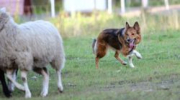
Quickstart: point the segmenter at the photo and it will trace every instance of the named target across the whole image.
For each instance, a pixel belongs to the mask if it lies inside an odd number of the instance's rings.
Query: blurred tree
[[[32,15],[33,14],[32,5],[32,1],[30,0],[24,0],[24,14],[27,15]]]
[[[127,7],[137,7],[141,6],[141,0],[125,0],[125,3]]]
[[[30,0],[32,1],[34,13],[38,14],[45,13],[49,13],[51,11],[50,8],[50,3],[51,5],[50,0]],[[58,12],[63,10],[63,0],[55,0],[55,11]]]

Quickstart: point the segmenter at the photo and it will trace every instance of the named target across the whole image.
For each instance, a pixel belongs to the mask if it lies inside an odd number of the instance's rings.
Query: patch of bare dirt
[[[158,77],[160,79],[155,81],[155,82],[151,79],[147,81],[148,80],[144,81],[136,82],[130,81],[132,82],[125,81],[121,81],[112,83],[106,86],[104,86],[100,87],[100,91],[112,91],[110,90],[114,91],[123,92],[130,91],[134,92],[137,91],[150,92],[154,91],[161,90],[167,91],[176,86],[177,88],[179,87],[180,89],[180,77],[172,75],[172,76],[167,79],[162,79]]]

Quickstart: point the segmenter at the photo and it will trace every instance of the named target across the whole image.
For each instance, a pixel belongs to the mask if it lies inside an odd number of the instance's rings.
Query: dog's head
[[[126,24],[124,32],[124,38],[126,42],[130,43],[135,42],[133,43],[138,44],[141,40],[140,28],[138,22],[135,22],[132,28],[128,23],[127,21]]]

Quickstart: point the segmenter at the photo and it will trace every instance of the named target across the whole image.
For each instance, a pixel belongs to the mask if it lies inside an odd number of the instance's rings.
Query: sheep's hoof
[[[6,97],[10,98],[11,97],[12,97],[11,93],[9,93],[8,91],[4,93]]]
[[[63,89],[62,91],[59,87],[58,89],[60,93],[63,93]]]
[[[41,96],[44,97],[46,97],[48,93],[42,92],[41,91]]]
[[[27,94],[26,93],[25,98],[31,98],[31,94]]]

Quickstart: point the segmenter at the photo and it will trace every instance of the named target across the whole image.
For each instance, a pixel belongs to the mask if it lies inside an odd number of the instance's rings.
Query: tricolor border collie
[[[96,68],[98,68],[99,59],[105,56],[109,47],[116,51],[114,56],[121,64],[126,65],[127,63],[120,58],[119,55],[120,53],[129,59],[129,63],[130,67],[134,68],[134,66],[132,62],[132,56],[135,55],[138,59],[142,58],[141,54],[134,49],[136,49],[136,45],[140,43],[141,41],[141,37],[140,28],[138,22],[135,22],[133,27],[131,27],[126,21],[126,24],[124,28],[118,29],[106,29],[101,32],[97,38],[96,40],[95,38],[92,44],[93,52],[94,53],[96,57],[95,60],[96,64]]]

